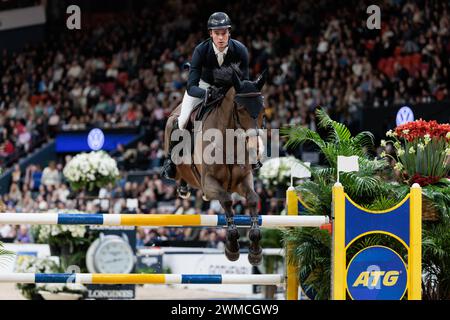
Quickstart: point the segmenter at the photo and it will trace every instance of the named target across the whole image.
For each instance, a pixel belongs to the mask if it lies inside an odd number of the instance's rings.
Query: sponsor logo
[[[95,128],[89,132],[87,140],[88,142],[89,147],[94,151],[96,151],[100,150],[103,146],[105,141],[105,137],[103,132],[101,129]]]
[[[404,261],[396,252],[389,248],[381,246],[373,246],[364,249],[357,253],[350,262],[347,271],[347,284],[348,292],[352,299],[357,300],[399,300],[404,296],[407,284],[407,270]]]
[[[407,106],[404,106],[398,110],[396,117],[396,124],[397,126],[410,122],[414,121],[414,116],[413,112],[411,108]]]

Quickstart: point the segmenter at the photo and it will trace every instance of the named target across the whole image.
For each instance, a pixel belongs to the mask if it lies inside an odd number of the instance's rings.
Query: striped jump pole
[[[22,283],[26,284],[43,283],[68,283],[91,284],[232,284],[239,285],[243,284],[266,285],[274,285],[283,284],[285,278],[281,275],[273,274],[268,274],[256,275],[252,274],[244,275],[225,274],[221,275],[201,274],[95,274],[73,273],[55,273],[51,274],[35,273],[0,273],[0,283]]]
[[[165,214],[100,214],[34,213],[0,213],[0,224],[28,224],[32,225],[36,224],[55,225],[94,225],[117,226],[151,226],[184,227],[193,227],[197,226],[208,227],[218,227],[227,225],[225,215],[201,215],[197,214],[187,215]],[[319,227],[330,222],[328,216],[314,216],[310,215],[298,216],[274,215],[261,215],[259,218],[259,226],[269,228],[278,227]],[[251,217],[244,215],[236,215],[234,218],[236,225],[242,227],[249,227],[251,224]]]

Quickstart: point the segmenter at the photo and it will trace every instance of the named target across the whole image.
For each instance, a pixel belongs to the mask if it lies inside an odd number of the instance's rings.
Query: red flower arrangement
[[[438,176],[423,176],[417,173],[413,175],[410,180],[409,179],[411,185],[415,183],[417,183],[422,187],[432,184],[436,183],[442,178]]]
[[[450,132],[450,124],[438,124],[435,120],[427,121],[420,119],[415,121],[406,123],[395,128],[395,132],[399,138],[403,138],[410,142],[417,138],[422,138],[428,134],[432,138],[443,138],[449,141],[450,139],[447,134]]]
[[[397,155],[396,163],[394,169],[401,173],[411,183],[417,183],[423,186],[437,183],[440,179],[448,176],[450,171],[450,124],[440,124],[435,121],[425,121],[421,119],[415,121],[406,123],[395,128],[394,131],[390,130],[385,134],[389,137],[391,137],[395,140],[382,141],[382,146],[386,146],[387,143],[392,143],[396,151]],[[384,151],[381,156],[388,156]]]

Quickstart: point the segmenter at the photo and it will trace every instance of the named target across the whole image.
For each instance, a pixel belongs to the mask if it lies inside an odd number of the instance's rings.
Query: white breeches
[[[180,129],[184,129],[188,121],[192,111],[195,106],[200,103],[203,99],[190,96],[186,90],[184,95],[183,97],[180,114],[178,118],[178,125]],[[203,89],[207,89],[211,85],[201,80],[200,79],[199,86],[199,87]]]

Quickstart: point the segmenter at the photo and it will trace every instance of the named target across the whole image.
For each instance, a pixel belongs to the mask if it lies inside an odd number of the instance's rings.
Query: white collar
[[[218,48],[216,46],[212,40],[212,42],[214,51],[216,56],[219,54],[217,53],[223,53],[223,55],[226,55],[229,47],[227,44],[227,47],[223,50],[225,51],[220,52]]]

